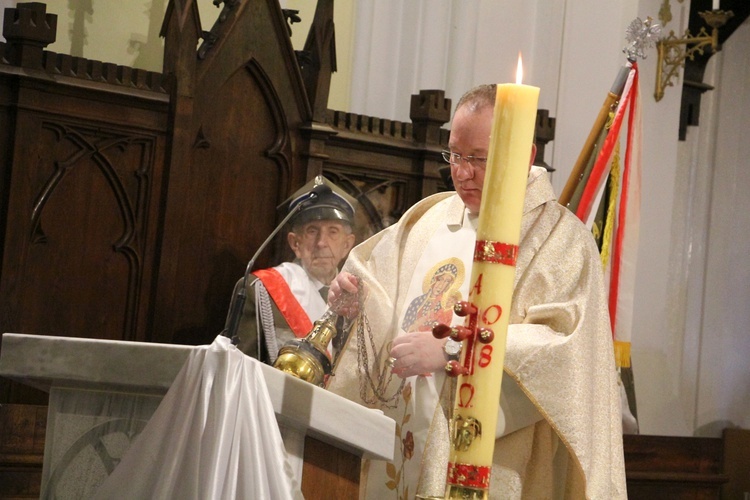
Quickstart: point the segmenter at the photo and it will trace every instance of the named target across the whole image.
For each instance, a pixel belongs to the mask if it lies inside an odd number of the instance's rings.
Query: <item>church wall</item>
[[[352,39],[353,18],[356,14],[356,1],[337,1],[335,5],[334,18],[336,41],[336,48],[337,68],[331,77],[331,84],[328,105],[331,110],[349,110],[351,97]],[[309,0],[280,0],[280,7],[299,11],[300,21],[291,25],[292,33],[291,39],[295,50],[302,50],[314,15],[317,2],[313,2]],[[205,5],[211,2],[201,2],[201,19],[211,19],[205,11]]]
[[[710,436],[719,436],[723,427],[748,426],[750,375],[745,361],[750,354],[747,334],[748,265],[742,254],[747,245],[746,228],[748,196],[740,186],[748,186],[746,172],[747,144],[742,138],[748,119],[746,115],[748,92],[744,87],[748,78],[746,49],[748,45],[747,23],[727,41],[722,51],[710,59],[703,82],[716,87],[702,95],[700,127],[688,127],[687,140],[678,144],[671,204],[655,205],[662,213],[671,208],[670,235],[651,235],[668,244],[666,290],[657,307],[645,303],[647,296],[643,292],[638,300],[653,311],[663,310],[659,321],[664,330],[653,337],[634,334],[633,344],[642,430],[652,433]],[[665,270],[644,256],[647,243],[642,243],[639,259],[639,291],[654,280],[648,274]],[[658,114],[665,99],[677,99],[678,89],[668,88],[664,99],[653,107]],[[666,185],[650,186],[656,192],[650,196],[645,194],[646,184],[644,171],[644,205]],[[676,14],[677,25],[667,24],[666,29],[684,30]]]
[[[144,2],[113,2],[109,0],[70,1],[66,0],[49,0],[44,2],[47,6],[47,12],[58,15],[57,40],[46,48],[51,51],[155,71],[161,71],[163,55],[164,40],[158,37],[168,0],[156,0]],[[211,2],[200,2],[212,7]]]
[[[162,71],[164,41],[158,36],[168,0],[147,0],[143,2],[117,2],[110,0],[98,0],[71,2],[67,0],[47,0],[47,12],[58,14],[58,40],[47,48],[54,52],[95,59],[152,71]],[[335,15],[338,70],[332,77],[329,106],[337,110],[348,110],[350,101],[351,46],[352,30],[356,2],[343,1],[337,3]],[[292,25],[292,42],[296,50],[302,50],[314,14],[316,3],[308,0],[283,0],[279,3],[284,8],[298,10],[301,21]],[[203,30],[209,30],[221,11],[209,0],[197,2]],[[13,7],[17,2],[13,0],[0,0],[0,7]],[[90,2],[90,8],[85,7]]]
[[[747,249],[750,244],[750,194],[747,188],[750,184],[750,144],[747,139],[747,127],[750,123],[747,112],[750,108],[750,94],[747,90],[747,83],[750,79],[750,22],[746,21],[725,44],[721,53],[713,58],[709,83],[717,86],[710,97],[714,100],[715,112],[710,117],[708,131],[715,144],[711,161],[697,167],[709,170],[712,178],[706,247],[707,254],[703,303],[703,317],[700,324],[701,344],[697,378],[698,394],[696,401],[696,426],[702,435],[714,435],[719,428],[728,425],[750,427],[750,340],[747,331],[750,320],[750,265],[747,258]]]
[[[640,62],[643,124],[641,220],[633,318],[632,354],[640,428],[642,433],[649,434],[688,436],[693,434],[692,424],[680,418],[675,409],[689,404],[695,396],[679,392],[681,376],[680,364],[675,361],[681,359],[681,345],[674,342],[668,320],[667,308],[670,297],[674,292],[669,275],[670,262],[675,256],[669,235],[675,220],[671,208],[675,199],[679,114],[681,99],[680,87],[670,88],[658,103],[653,97],[656,74],[656,49],[650,49],[647,59]],[[664,29],[679,32],[685,30],[689,4],[671,2],[673,20]],[[657,1],[640,2],[638,16],[656,18],[661,4]],[[690,372],[695,370],[694,364],[683,367]]]

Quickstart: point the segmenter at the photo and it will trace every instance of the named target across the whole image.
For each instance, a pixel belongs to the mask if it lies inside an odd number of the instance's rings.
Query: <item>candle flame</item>
[[[519,52],[517,68],[516,77],[516,84],[521,84],[522,82],[523,72],[522,61],[521,52]]]

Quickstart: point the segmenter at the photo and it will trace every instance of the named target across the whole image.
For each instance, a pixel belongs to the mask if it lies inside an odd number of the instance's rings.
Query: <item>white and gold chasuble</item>
[[[501,408],[490,487],[490,498],[626,498],[619,395],[613,356],[612,342],[597,249],[589,232],[570,212],[557,203],[546,173],[535,167],[530,175],[526,195],[507,344]],[[455,192],[430,196],[413,207],[397,223],[353,249],[343,269],[361,277],[368,292],[365,307],[375,344],[382,350],[369,363],[384,365],[394,337],[406,331],[425,331],[426,335],[434,322],[462,324],[463,318],[452,317],[452,303],[468,296],[476,224]],[[449,449],[446,412],[454,403],[443,372],[410,377],[393,407],[380,406],[397,423],[394,462],[364,461],[360,497],[374,499],[443,496]],[[362,404],[356,335],[351,334],[328,389]],[[385,395],[394,394],[401,381],[395,375]]]

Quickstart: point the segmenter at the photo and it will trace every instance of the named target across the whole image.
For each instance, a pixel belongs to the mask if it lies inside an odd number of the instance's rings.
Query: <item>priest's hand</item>
[[[349,318],[356,316],[359,312],[359,304],[358,297],[359,285],[357,277],[348,272],[342,271],[333,280],[330,285],[327,302],[330,309],[339,315]]]
[[[392,372],[402,378],[406,378],[415,375],[427,375],[445,368],[446,362],[444,347],[446,339],[436,339],[431,331],[419,331],[401,334],[394,339],[389,355],[391,359],[389,361],[392,365]]]

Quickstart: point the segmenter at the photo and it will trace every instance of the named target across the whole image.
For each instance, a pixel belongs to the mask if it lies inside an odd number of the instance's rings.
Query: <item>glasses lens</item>
[[[487,158],[468,156],[470,157],[465,157],[465,160],[469,163],[470,163],[473,168],[478,169],[485,169],[487,160]]]
[[[445,162],[452,163],[452,156],[451,152],[447,151],[443,150],[445,151],[442,151],[442,156]]]

